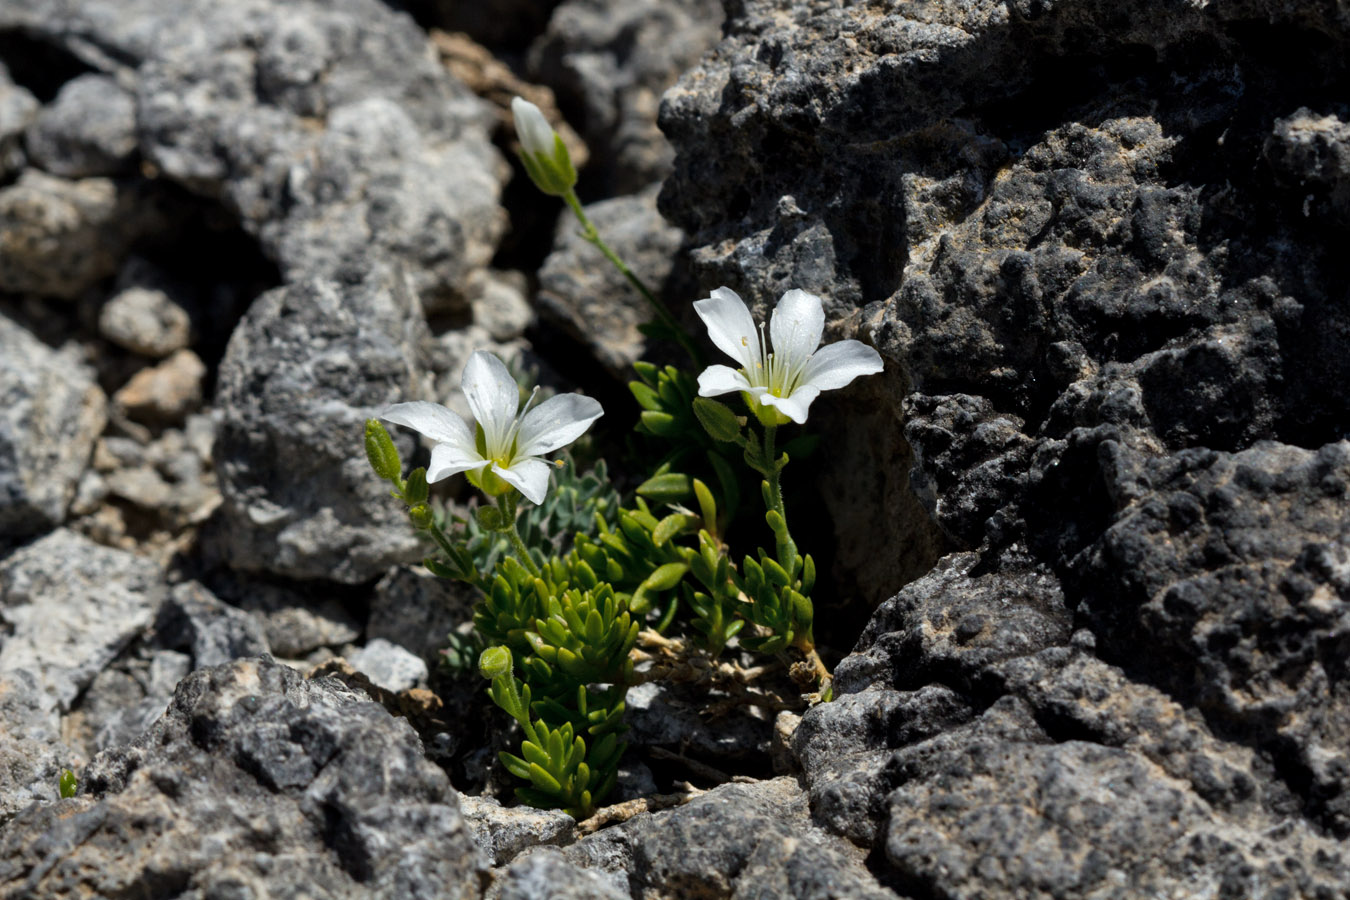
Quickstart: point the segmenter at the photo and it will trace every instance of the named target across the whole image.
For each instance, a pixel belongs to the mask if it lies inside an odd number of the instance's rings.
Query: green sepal
[[[503,522],[502,514],[500,509],[494,506],[482,506],[477,509],[476,514],[478,524],[483,530],[496,532],[501,530]]]
[[[371,467],[379,477],[398,484],[401,473],[401,461],[396,447],[384,426],[377,420],[372,418],[365,421],[364,441],[366,454]]]
[[[404,497],[410,505],[424,503],[428,496],[428,485],[426,477],[426,468],[419,467],[410,473],[406,481],[404,491]]]

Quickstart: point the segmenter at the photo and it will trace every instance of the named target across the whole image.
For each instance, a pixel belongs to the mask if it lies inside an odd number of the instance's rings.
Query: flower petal
[[[775,407],[797,424],[804,424],[807,418],[809,407],[812,402],[820,393],[819,389],[810,385],[800,385],[793,392],[790,397],[786,398],[777,397],[767,392],[757,398],[761,404]]]
[[[553,396],[527,412],[522,419],[517,439],[516,457],[532,457],[553,451],[577,439],[603,412],[601,405],[592,398],[573,393]]]
[[[826,390],[842,388],[857,377],[881,372],[885,366],[879,354],[874,348],[855,340],[844,340],[823,347],[811,357],[797,383],[802,386],[811,385],[821,390]]]
[[[513,461],[510,467],[503,467],[494,463],[492,469],[496,474],[519,490],[528,499],[536,505],[542,504],[547,492],[551,465],[539,458],[524,458]]]
[[[802,368],[819,345],[824,330],[824,315],[822,300],[818,296],[794,288],[783,295],[771,315],[770,332],[774,353],[779,364],[785,366],[787,371],[794,374]]]
[[[748,308],[735,292],[725,287],[719,287],[712,292],[710,297],[695,301],[694,308],[708,329],[709,336],[717,348],[735,359],[748,371],[754,371],[762,362],[755,323]]]
[[[488,463],[471,447],[467,449],[445,443],[438,443],[432,448],[430,463],[427,469],[427,483],[434,483],[456,474],[484,466]]]
[[[504,363],[497,357],[484,351],[476,351],[466,364],[461,379],[461,387],[478,424],[483,428],[488,457],[503,457],[510,449],[502,446],[514,422],[519,402],[519,388]]]
[[[711,365],[698,376],[699,395],[703,397],[711,397],[737,391],[752,391],[752,386],[742,372],[724,365]]]
[[[391,405],[379,414],[379,418],[389,422],[411,428],[435,441],[473,450],[474,442],[472,429],[460,416],[444,406],[426,401],[414,401]]]
[[[517,136],[527,153],[551,155],[554,148],[554,131],[540,109],[534,104],[518,96],[512,99],[511,107]]]

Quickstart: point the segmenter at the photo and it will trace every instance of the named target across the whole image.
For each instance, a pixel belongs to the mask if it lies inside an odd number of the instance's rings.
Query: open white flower
[[[379,418],[412,428],[435,441],[426,480],[432,483],[463,471],[489,495],[499,495],[514,487],[534,504],[541,504],[547,492],[550,464],[539,457],[574,441],[604,412],[597,400],[573,393],[554,396],[532,407],[538,387],[520,409],[518,386],[503,362],[491,353],[476,351],[465,366],[460,384],[477,423],[472,426],[450,409],[435,403],[420,401],[400,403],[385,409]]]
[[[763,326],[757,328],[749,309],[735,292],[723,286],[693,305],[717,347],[740,363],[739,370],[723,365],[712,365],[699,375],[699,396],[709,397],[739,391],[763,424],[805,423],[810,405],[822,390],[842,388],[857,377],[881,372],[884,364],[876,350],[854,339],[833,343],[817,351],[824,329],[823,303],[819,297],[796,288],[784,294],[772,313],[769,329],[772,351],[766,344]]]

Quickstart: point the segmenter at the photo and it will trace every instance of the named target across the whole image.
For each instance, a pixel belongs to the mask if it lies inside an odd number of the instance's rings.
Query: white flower
[[[841,341],[817,350],[824,330],[824,313],[821,298],[796,288],[784,294],[773,312],[769,328],[772,352],[766,346],[763,325],[757,328],[748,308],[735,292],[723,286],[693,305],[716,346],[741,364],[739,370],[721,364],[708,367],[699,377],[699,395],[707,398],[740,390],[757,417],[766,425],[786,424],[787,419],[799,424],[806,422],[809,406],[822,390],[842,388],[859,376],[882,372],[884,364],[876,350],[856,340]]]
[[[563,196],[576,184],[577,175],[565,145],[536,105],[516,96],[511,105],[515,129],[522,146],[519,156],[529,176],[540,190],[550,195]]]
[[[477,350],[465,366],[460,384],[477,423],[475,428],[445,406],[423,401],[399,403],[385,409],[379,418],[412,428],[435,441],[426,481],[435,482],[464,471],[489,494],[498,495],[514,487],[534,504],[541,504],[547,492],[550,464],[539,457],[576,440],[604,412],[597,400],[577,394],[556,395],[531,408],[537,388],[519,411],[519,388],[507,368],[495,355]]]

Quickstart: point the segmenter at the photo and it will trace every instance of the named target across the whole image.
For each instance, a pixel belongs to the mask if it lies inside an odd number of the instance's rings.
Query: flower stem
[[[775,458],[776,426],[765,426],[763,445],[764,460],[764,473],[769,485],[770,508],[781,517],[782,529],[775,534],[778,560],[789,574],[794,574],[797,561],[797,549],[788,529],[785,508],[781,486],[781,469]]]
[[[541,577],[541,571],[530,555],[519,533],[516,523],[517,501],[515,491],[510,491],[499,498],[499,508],[502,514],[502,533],[508,537],[518,561],[536,578]]]
[[[601,238],[598,231],[588,217],[574,191],[570,188],[563,197],[581,225],[583,238],[596,247],[616,268],[647,302],[660,322],[686,351],[697,367],[701,367],[703,363],[702,355],[687,332],[678,323],[671,312],[642,281]]]

